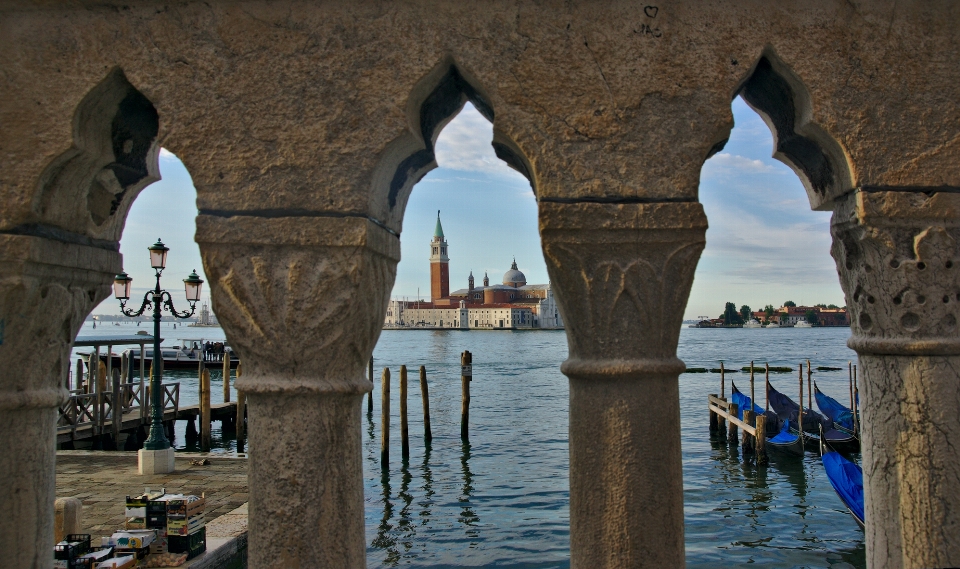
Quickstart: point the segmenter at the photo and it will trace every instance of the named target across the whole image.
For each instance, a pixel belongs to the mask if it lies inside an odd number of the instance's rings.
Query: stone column
[[[365,568],[364,510],[361,453],[361,399],[372,387],[364,372],[381,329],[399,257],[399,238],[365,217],[307,217],[261,218],[249,216],[220,217],[200,215],[196,231],[210,283],[214,308],[229,340],[244,363],[244,372],[236,387],[247,395],[250,449],[249,564],[252,569],[299,567]]]
[[[83,320],[93,307],[108,294],[110,281],[120,269],[120,254],[115,250],[27,235],[1,234],[0,239],[0,479],[3,483],[0,500],[0,550],[3,554],[2,566],[19,569],[51,567],[54,541],[55,455],[57,409],[69,396],[62,383],[69,365],[69,350]],[[80,237],[65,233],[61,237]]]
[[[866,520],[867,562],[870,567],[905,569],[960,566],[960,340],[956,321],[960,312],[960,257],[957,246],[960,235],[960,194],[859,190],[836,201],[832,223],[833,253],[850,310],[852,336],[847,345],[859,353]]]
[[[682,567],[684,563],[683,509],[678,376],[686,367],[675,355],[680,327],[697,262],[705,244],[706,218],[699,203],[612,204],[585,203],[565,204],[540,202],[540,232],[547,266],[567,330],[570,358],[560,367],[570,380],[570,465],[571,567],[580,568]]]

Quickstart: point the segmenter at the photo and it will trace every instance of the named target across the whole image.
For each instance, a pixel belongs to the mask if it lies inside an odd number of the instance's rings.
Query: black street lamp
[[[162,423],[163,417],[161,377],[162,355],[160,348],[160,332],[161,310],[165,309],[177,318],[183,319],[191,317],[195,313],[196,304],[200,299],[202,285],[204,281],[200,279],[195,270],[184,280],[186,297],[191,307],[190,312],[180,313],[174,308],[171,295],[160,287],[160,277],[165,266],[168,249],[158,238],[157,242],[148,248],[150,252],[151,266],[156,270],[156,284],[155,289],[146,293],[140,309],[136,311],[126,310],[125,305],[130,296],[132,279],[124,271],[117,275],[114,282],[115,297],[120,300],[121,313],[133,317],[141,315],[152,306],[154,322],[154,337],[152,365],[153,370],[150,378],[151,400],[151,423],[149,435],[144,445],[145,450],[164,450],[171,447],[165,435]]]

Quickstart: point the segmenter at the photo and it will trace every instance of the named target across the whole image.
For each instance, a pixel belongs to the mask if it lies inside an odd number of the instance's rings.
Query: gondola
[[[820,391],[814,382],[814,388],[817,405],[827,418],[833,422],[833,428],[826,432],[827,442],[836,450],[840,452],[855,452],[860,450],[860,442],[855,430],[855,423],[852,411]]]
[[[773,435],[779,433],[779,426],[780,422],[776,414],[772,411],[766,411],[761,407],[753,403],[753,409],[756,416],[764,415],[766,418],[766,434]],[[735,384],[731,381],[732,390],[731,393],[731,402],[737,404],[738,408],[738,418],[743,420],[743,411],[750,407],[750,397],[739,390]]]
[[[770,406],[780,419],[781,421],[790,420],[793,425],[797,425],[799,413],[799,405],[790,398],[776,390],[768,381],[767,386],[767,396]],[[806,407],[803,411],[803,431],[809,434],[818,434],[821,425],[828,421],[826,418]]]
[[[836,450],[843,452],[855,452],[859,450],[859,441],[850,433],[834,429],[832,420],[806,407],[803,411],[803,429],[814,452],[818,450],[817,441],[821,432],[826,437],[826,441]],[[796,426],[798,418],[799,405],[783,394],[777,391],[768,384],[768,398],[772,407],[781,421],[789,420]]]
[[[822,462],[829,481],[840,499],[862,530],[864,527],[864,509],[863,476],[862,468],[844,457],[830,446],[821,435],[820,449]]]
[[[789,454],[800,456],[804,456],[804,451],[805,437],[801,434],[790,429],[791,422],[788,420],[784,420],[780,432],[772,437],[768,437],[765,444],[767,448]]]

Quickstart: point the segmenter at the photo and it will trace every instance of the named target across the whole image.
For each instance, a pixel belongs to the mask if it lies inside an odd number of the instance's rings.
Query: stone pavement
[[[93,540],[123,528],[125,497],[141,494],[145,487],[166,489],[167,493],[206,494],[205,518],[208,524],[216,518],[229,513],[248,502],[247,458],[213,456],[190,453],[176,456],[176,472],[162,475],[140,476],[137,472],[137,452],[77,451],[58,451],[56,469],[56,497],[75,497],[83,502],[82,520],[83,532],[91,534]],[[204,466],[193,465],[190,461],[207,458],[211,464]]]

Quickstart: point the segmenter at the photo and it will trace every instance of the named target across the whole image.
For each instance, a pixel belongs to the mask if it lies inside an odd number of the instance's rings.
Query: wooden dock
[[[60,444],[91,439],[98,434],[97,423],[87,421],[74,426],[58,426],[57,435],[57,443]],[[128,432],[135,430],[143,426],[149,429],[149,412],[142,418],[140,407],[135,407],[123,414],[119,431]],[[165,408],[163,420],[166,424],[172,421],[192,421],[200,417],[201,410],[199,404],[176,409],[170,408]],[[237,402],[224,403],[211,404],[211,420],[232,424],[237,419]],[[113,433],[113,421],[110,417],[103,420],[102,433]]]

